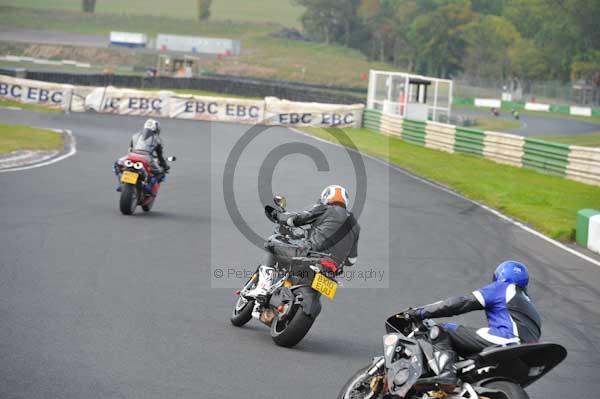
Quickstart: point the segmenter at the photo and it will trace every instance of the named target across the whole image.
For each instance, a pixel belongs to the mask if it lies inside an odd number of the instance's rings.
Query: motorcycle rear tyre
[[[123,215],[132,215],[137,207],[138,197],[137,186],[130,184],[123,184],[122,187],[120,199],[120,209]]]
[[[277,315],[275,318],[271,326],[271,336],[273,340],[278,346],[287,347],[292,347],[299,343],[309,331],[315,319],[305,314],[300,306],[297,306],[294,313],[282,330],[278,330],[278,326],[284,322],[279,322]]]

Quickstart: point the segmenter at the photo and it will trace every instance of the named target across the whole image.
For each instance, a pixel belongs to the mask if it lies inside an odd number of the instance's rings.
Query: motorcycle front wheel
[[[122,189],[120,199],[120,208],[121,212],[125,215],[132,215],[134,212],[138,202],[138,191],[135,185],[125,183],[122,185]]]
[[[245,298],[240,295],[234,307],[232,315],[230,319],[231,323],[235,326],[240,327],[248,323],[252,318],[252,313],[254,306],[254,301]]]
[[[142,205],[142,208],[144,212],[150,212],[153,206],[155,199],[154,197],[148,204],[144,205]]]
[[[277,314],[271,325],[271,336],[273,340],[277,345],[285,347],[293,347],[303,339],[310,329],[315,319],[305,314],[300,306],[296,305],[291,314],[287,318],[280,320]]]
[[[252,318],[252,312],[254,308],[255,301],[251,299],[243,297],[240,293],[234,307],[232,315],[230,319],[231,323],[235,326],[240,327],[248,323]],[[255,279],[256,273],[247,281],[242,291],[249,290],[256,287],[257,282]]]
[[[346,383],[343,387],[338,396],[338,399],[372,399],[380,397],[371,390],[370,383],[373,376],[368,375],[368,371],[373,365],[371,364],[357,371]]]

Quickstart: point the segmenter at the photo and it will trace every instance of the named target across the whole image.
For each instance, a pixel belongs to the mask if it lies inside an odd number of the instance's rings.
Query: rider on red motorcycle
[[[168,172],[170,168],[163,155],[164,148],[160,136],[160,127],[159,122],[153,119],[149,119],[144,123],[143,130],[134,134],[130,141],[129,152],[146,156],[150,161],[153,176],[153,180],[150,185],[150,191],[152,185],[161,181],[164,174]],[[121,184],[119,180],[117,191],[121,190]]]

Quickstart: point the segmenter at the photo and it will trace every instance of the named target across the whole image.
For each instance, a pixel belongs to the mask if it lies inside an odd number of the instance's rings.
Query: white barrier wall
[[[582,116],[586,116],[588,117],[592,116],[592,109],[588,107],[585,107],[571,106],[569,112],[570,110],[570,115]]]
[[[169,99],[173,92],[165,91],[145,91],[129,89],[120,89],[110,86],[103,88],[96,88],[85,98],[85,106],[87,110],[92,110],[102,113],[110,113],[122,115],[160,116],[169,117]]]
[[[170,117],[175,118],[217,121],[222,121],[242,123],[261,123],[264,119],[264,101],[256,100],[214,97],[186,96],[171,96],[170,109]]]
[[[478,107],[499,108],[501,107],[501,100],[495,99],[494,99],[475,98],[474,103],[474,105]]]
[[[346,105],[294,102],[273,97],[267,97],[264,102],[265,104],[265,123],[272,124],[290,126],[327,126],[350,127],[357,127],[361,126],[361,122],[362,112],[364,107],[360,104],[356,105]]]
[[[536,111],[549,112],[550,110],[550,104],[534,103],[527,102],[524,108],[527,110]]]
[[[57,108],[64,108],[65,104],[65,98],[69,97],[73,86],[69,85],[42,82],[24,79],[14,78],[6,76],[0,76],[0,98],[27,103],[34,103],[41,104]]]
[[[257,100],[180,94],[170,91],[149,91],[108,87],[95,87],[63,85],[8,77],[0,74],[0,97],[23,102],[31,102],[63,108],[65,111],[80,112],[91,110],[101,113],[110,113],[120,115],[135,115],[241,123],[262,123],[274,125],[297,126],[316,126],[361,127],[364,104],[347,105],[293,102],[272,97]]]

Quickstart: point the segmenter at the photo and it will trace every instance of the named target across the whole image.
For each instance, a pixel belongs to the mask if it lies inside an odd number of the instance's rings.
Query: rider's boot
[[[452,350],[447,350],[437,351],[434,353],[440,372],[436,378],[439,384],[450,385],[458,385],[459,381],[454,366],[457,361],[457,354]]]
[[[438,326],[434,327],[437,331],[437,336],[433,339],[434,357],[437,363],[439,372],[436,379],[438,380],[440,384],[457,385],[458,381],[456,370],[454,367],[458,359],[457,353],[453,349],[449,334],[442,328]]]
[[[117,182],[116,189],[117,192],[121,192],[122,190],[122,185],[120,179],[121,175],[116,162],[115,163],[112,168],[117,178]]]
[[[436,365],[431,369],[437,374],[433,377],[424,378],[419,381],[422,383],[430,383],[438,385],[446,385],[455,386],[459,384],[459,382],[454,365],[455,365],[458,359],[457,353],[452,348],[452,344],[448,333],[442,328],[435,326],[430,331],[430,337],[433,349],[433,357]]]
[[[275,268],[263,265],[260,265],[257,272],[258,273],[256,287],[246,292],[243,296],[254,298],[264,297],[269,293],[274,281],[274,276]]]

